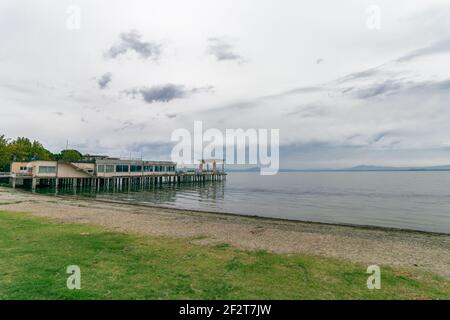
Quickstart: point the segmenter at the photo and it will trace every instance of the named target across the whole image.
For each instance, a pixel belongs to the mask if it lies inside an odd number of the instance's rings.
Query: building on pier
[[[149,175],[169,173],[175,173],[176,169],[176,163],[169,161],[151,161],[131,160],[109,159],[101,159],[89,162],[44,161],[18,162],[13,162],[11,166],[11,173],[23,177],[29,176],[39,178],[78,178],[101,177],[145,176]]]
[[[194,172],[181,172],[177,171],[177,163],[170,161],[124,160],[116,158],[110,158],[106,156],[94,156],[86,161],[75,162],[59,161],[47,161],[13,162],[11,166],[11,174],[10,178],[12,186],[23,185],[27,181],[31,181],[31,187],[34,189],[37,185],[44,186],[73,186],[71,187],[86,186],[100,187],[109,186],[121,186],[152,185],[164,183],[200,181],[222,180],[225,175],[223,171],[216,170],[215,161],[212,171],[208,167],[205,171],[202,166]]]

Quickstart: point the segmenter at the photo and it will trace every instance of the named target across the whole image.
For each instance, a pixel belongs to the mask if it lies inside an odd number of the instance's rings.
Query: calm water
[[[102,192],[94,194],[84,194],[101,199],[111,199],[147,205],[158,205],[170,207],[234,213],[319,222],[382,226],[448,233],[450,233],[450,172],[299,172],[295,173],[280,173],[275,176],[261,176],[257,173],[230,173],[225,182],[213,182],[201,184],[182,184],[178,186],[165,186],[145,191],[119,192]]]

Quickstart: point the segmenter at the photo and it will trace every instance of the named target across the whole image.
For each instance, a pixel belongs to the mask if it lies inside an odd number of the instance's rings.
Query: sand
[[[185,238],[194,243],[206,245],[220,243],[226,243],[242,249],[251,250],[263,250],[283,254],[300,253],[339,258],[369,265],[374,264],[416,268],[434,273],[450,279],[450,235],[379,228],[333,225],[242,216],[235,215],[172,209],[106,202],[89,199],[72,198],[68,196],[56,197],[29,193],[0,186],[0,210],[31,213],[36,216],[47,217],[63,223],[79,223],[99,225],[111,230],[146,235]]]

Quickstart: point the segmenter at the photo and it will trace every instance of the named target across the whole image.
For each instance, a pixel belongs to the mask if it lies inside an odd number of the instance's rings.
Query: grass
[[[254,252],[238,250],[227,244],[211,246],[196,245],[187,240],[158,237],[148,237],[112,232],[100,227],[74,224],[62,224],[24,214],[0,212],[0,299],[450,299],[450,282],[434,275],[415,270],[397,269],[381,266],[382,277],[380,290],[369,290],[366,285],[367,277],[366,266],[335,259],[303,255],[279,255],[261,251]],[[69,290],[66,286],[66,269],[67,265],[78,265],[81,269],[81,290]]]

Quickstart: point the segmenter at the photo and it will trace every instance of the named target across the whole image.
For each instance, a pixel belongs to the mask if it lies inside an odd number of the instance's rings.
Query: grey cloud
[[[169,84],[164,85],[148,87],[134,88],[125,92],[134,98],[138,95],[141,95],[145,102],[149,103],[158,102],[168,102],[175,99],[183,98],[187,95],[185,87],[181,85]]]
[[[121,127],[115,129],[114,131],[117,132],[131,129],[136,131],[140,131],[144,130],[147,126],[147,124],[142,122],[143,123],[136,123],[132,121],[128,120],[123,122],[122,123]]]
[[[427,83],[429,88],[436,90],[443,90],[445,91],[450,90],[450,80],[444,80],[446,81],[433,82],[429,82]]]
[[[373,68],[354,73],[352,73],[341,78],[336,81],[341,83],[348,81],[360,79],[364,79],[379,75],[381,72],[378,68],[380,67],[375,67],[377,68]]]
[[[326,116],[330,113],[328,111],[325,107],[317,105],[308,105],[306,106],[300,106],[296,108],[297,109],[293,111],[286,114],[288,116],[295,116],[301,118],[310,118]]]
[[[383,96],[394,94],[401,92],[408,91],[420,92],[427,91],[448,91],[450,88],[450,80],[438,81],[432,81],[416,82],[409,80],[401,79],[396,80],[389,80],[364,87],[354,87],[348,88],[342,93],[351,94],[360,99],[369,99],[374,97]]]
[[[343,91],[343,92],[352,94],[360,99],[366,99],[382,95],[393,93],[400,90],[406,86],[406,84],[400,81],[392,80],[388,80],[383,82],[374,84],[367,87],[361,88],[356,87],[347,89]]]
[[[106,56],[110,58],[115,58],[121,55],[125,54],[130,51],[136,52],[141,58],[146,59],[151,58],[156,61],[160,56],[161,52],[160,45],[156,43],[147,42],[143,41],[140,33],[136,30],[132,30],[127,33],[123,33],[119,35],[119,41],[108,50]]]
[[[151,158],[155,160],[166,160],[170,158],[171,151],[173,147],[173,142],[162,142],[160,143],[156,142],[153,143],[134,143],[128,147],[129,151],[145,155],[151,155]]]
[[[389,132],[380,132],[382,133],[378,133],[372,136],[371,139],[370,143],[373,144],[378,142],[389,135]]]
[[[103,74],[97,81],[97,85],[98,84],[100,89],[105,89],[111,81],[112,79],[112,74],[108,72],[108,73]]]
[[[212,92],[214,90],[214,86],[210,86],[212,85],[209,86],[197,87],[190,89],[191,93],[203,93]]]
[[[241,101],[236,102],[214,109],[210,111],[201,111],[204,112],[216,112],[219,110],[246,110],[260,107],[261,103],[271,100],[275,100],[291,95],[324,92],[328,89],[326,87],[314,86],[308,87],[301,87],[275,94],[257,97],[251,100]]]
[[[396,60],[398,62],[403,62],[410,61],[416,58],[418,58],[424,56],[436,54],[449,53],[450,51],[450,39],[447,39],[447,40],[435,43],[429,46],[415,50],[403,56]]]
[[[283,92],[283,93],[270,96],[266,96],[266,98],[272,97],[275,98],[282,96],[297,94],[312,93],[324,91],[328,88],[320,86],[319,86],[312,86],[308,87],[303,87],[297,88],[287,91]]]
[[[208,38],[208,50],[209,54],[215,56],[218,61],[235,61],[244,62],[243,57],[236,53],[234,49],[233,45],[228,42],[223,38]]]
[[[421,48],[410,52],[397,59],[388,62],[372,68],[358,72],[350,74],[336,80],[337,83],[341,83],[354,80],[364,79],[368,79],[374,77],[383,75],[391,77],[398,75],[402,72],[389,71],[383,70],[388,66],[393,64],[411,61],[415,59],[420,57],[429,55],[446,53],[450,53],[450,39],[444,41],[438,42],[426,47]]]
[[[204,92],[212,90],[212,87],[200,87],[189,89],[182,85],[170,84],[165,84],[149,87],[133,88],[124,92],[130,96],[134,99],[137,96],[141,96],[145,102],[149,103],[160,102],[169,102],[175,99],[185,98],[192,94]]]

